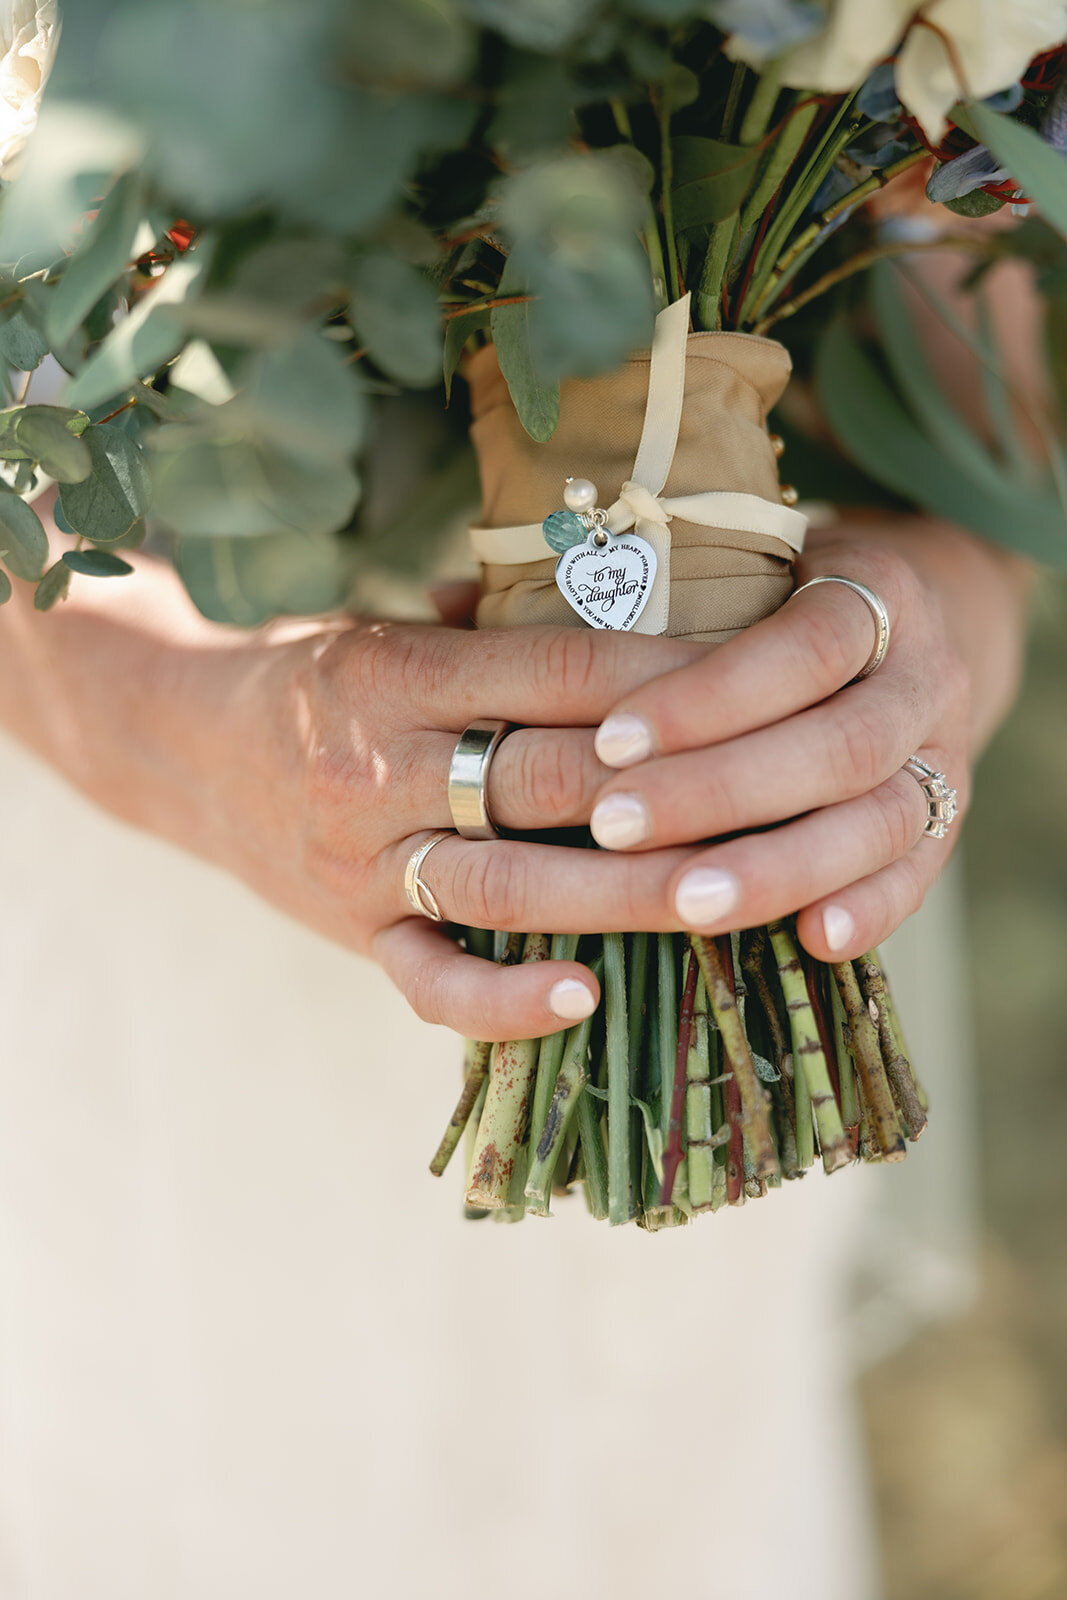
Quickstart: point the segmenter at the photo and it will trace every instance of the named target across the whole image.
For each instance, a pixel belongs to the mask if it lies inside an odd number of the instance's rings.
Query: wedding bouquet
[[[0,604],[22,579],[46,610],[80,579],[127,576],[121,550],[150,537],[208,617],[243,624],[341,605],[383,576],[425,566],[431,536],[470,504],[474,474],[457,372],[465,374],[484,505],[473,535],[484,578],[479,623],[626,626],[718,643],[786,600],[804,528],[799,496],[913,503],[1061,567],[1067,482],[1056,417],[1013,393],[981,298],[988,268],[1015,255],[1037,274],[1057,394],[1067,333],[1067,5],[1049,0],[867,0],[393,0],[311,0],[297,11],[278,0],[83,0],[58,22],[54,0],[15,0],[7,24],[0,133],[0,349],[8,403],[0,419]],[[468,1044],[465,1087],[432,1169],[441,1172],[467,1132],[467,1206],[509,1217],[548,1212],[551,1194],[582,1182],[594,1216],[656,1228],[757,1195],[814,1165],[900,1159],[927,1119],[877,954],[828,968],[808,958],[788,921],[726,937],[465,932],[468,947],[503,961],[581,957],[603,976],[604,1013],[548,1039]],[[910,317],[919,292],[980,359],[992,439],[972,429],[938,387]],[[958,250],[978,315],[966,325],[911,270],[918,252]],[[51,481],[68,547],[53,563],[32,499]],[[868,202],[890,187],[924,187],[932,204],[882,222]],[[380,478],[398,434],[414,489],[400,509]],[[56,404],[33,400],[28,378],[49,356],[67,376]],[[797,487],[778,486],[785,439]]]

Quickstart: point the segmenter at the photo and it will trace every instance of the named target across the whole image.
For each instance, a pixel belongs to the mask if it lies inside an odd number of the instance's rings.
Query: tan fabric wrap
[[[481,527],[504,527],[540,521],[562,506],[565,477],[587,477],[597,485],[602,506],[609,507],[632,472],[643,423],[648,389],[649,355],[634,356],[620,371],[593,380],[573,380],[562,385],[560,423],[548,444],[537,444],[526,435],[514,410],[491,345],[475,354],[467,368],[473,411],[472,436],[480,466],[483,495]],[[777,466],[766,429],[766,414],[784,391],[791,369],[789,354],[778,342],[744,334],[712,332],[690,335],[687,346],[685,395],[677,449],[663,495],[674,496],[713,490],[739,491],[779,501]],[[777,609],[792,590],[791,549],[768,535],[722,531],[675,519],[670,524],[672,546],[669,635],[719,642]],[[555,557],[531,563],[486,566],[477,619],[479,626],[514,626],[533,623],[583,625],[554,585]]]

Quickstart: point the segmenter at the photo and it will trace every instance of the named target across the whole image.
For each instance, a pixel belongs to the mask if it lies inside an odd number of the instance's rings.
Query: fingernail
[[[822,917],[824,935],[828,948],[832,951],[837,951],[848,945],[855,938],[856,928],[854,918],[844,907],[831,905],[823,908]]]
[[[620,713],[608,717],[600,726],[595,737],[595,750],[598,757],[606,766],[624,768],[646,759],[651,755],[653,748],[651,730],[642,717],[628,713]]]
[[[733,874],[718,869],[696,868],[687,873],[680,881],[675,896],[675,907],[678,917],[687,928],[699,928],[716,923],[729,914],[737,906],[740,896],[740,884]]]
[[[590,820],[590,828],[598,844],[610,849],[625,848],[639,843],[648,838],[651,832],[651,821],[646,803],[640,796],[628,793],[612,793],[600,800],[594,808]]]
[[[597,1001],[590,989],[583,983],[574,979],[562,979],[553,985],[549,992],[548,999],[549,1006],[555,1015],[566,1020],[582,1020],[590,1016],[596,1008]]]

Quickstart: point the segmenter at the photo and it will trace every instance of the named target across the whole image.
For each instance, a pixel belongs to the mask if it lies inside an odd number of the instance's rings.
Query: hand
[[[964,812],[970,791],[971,732],[969,667],[951,641],[957,633],[936,562],[929,570],[901,554],[900,522],[859,529],[840,526],[815,537],[797,568],[797,585],[827,571],[859,579],[880,595],[889,610],[893,635],[887,659],[871,677],[850,685],[869,657],[874,641],[874,622],[864,600],[844,585],[820,584],[707,656],[622,698],[597,734],[596,749],[605,765],[631,769],[607,782],[598,795],[591,825],[599,843],[614,850],[655,851],[700,839],[721,840],[679,862],[670,875],[660,918],[699,932],[722,932],[797,912],[799,937],[813,955],[827,961],[856,957],[892,932],[920,903],[951,852],[958,830],[939,841],[923,834],[928,802],[916,779],[901,768],[913,753],[946,774]],[[963,557],[976,542],[948,529],[962,548],[954,587],[965,597],[969,586]],[[939,525],[912,518],[903,527],[936,543]],[[636,926],[663,925],[647,918]]]
[[[422,1017],[479,1038],[531,1037],[551,1032],[592,1011],[599,996],[595,977],[577,962],[501,968],[463,953],[441,928],[412,914],[403,890],[404,865],[428,830],[450,828],[446,777],[457,735],[471,719],[489,716],[524,724],[501,743],[491,766],[488,795],[492,815],[505,829],[538,830],[587,823],[594,795],[607,774],[593,751],[593,727],[622,695],[703,655],[703,648],[669,640],[548,627],[472,633],[450,628],[349,621],[280,627],[246,639],[198,675],[228,707],[220,752],[211,763],[213,835],[208,852],[274,903],[338,941],[378,959]],[[679,852],[626,860],[595,851],[507,840],[473,843],[452,837],[436,846],[423,872],[449,920],[478,927],[561,932],[644,926],[638,906],[662,903],[664,882]]]

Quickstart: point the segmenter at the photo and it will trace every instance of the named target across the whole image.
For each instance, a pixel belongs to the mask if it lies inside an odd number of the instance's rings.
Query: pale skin
[[[491,716],[526,725],[503,741],[490,773],[489,804],[502,827],[531,830],[585,823],[619,795],[647,830],[631,844],[596,851],[514,841],[443,841],[426,861],[425,879],[455,922],[511,930],[586,931],[742,928],[797,911],[800,940],[822,961],[856,956],[886,936],[920,904],[956,842],[923,837],[926,798],[902,765],[913,752],[947,774],[966,810],[972,762],[1010,703],[1019,677],[1027,579],[1022,563],[952,527],[919,517],[847,519],[810,535],[797,582],[828,571],[862,580],[883,596],[893,622],[891,653],[876,675],[845,688],[870,655],[875,630],[865,603],[843,585],[820,584],[718,650],[665,639],[542,627],[500,632],[333,617],[239,632],[201,620],[168,567],[138,555],[133,579],[76,582],[72,597],[54,613],[34,614],[24,589],[0,614],[0,720],[98,804],[234,873],[275,906],[382,965],[422,1018],[483,1039],[551,1033],[596,1003],[596,978],[576,962],[503,969],[464,953],[441,928],[411,915],[402,891],[404,861],[428,830],[449,827],[445,780],[454,738],[473,717]]]

